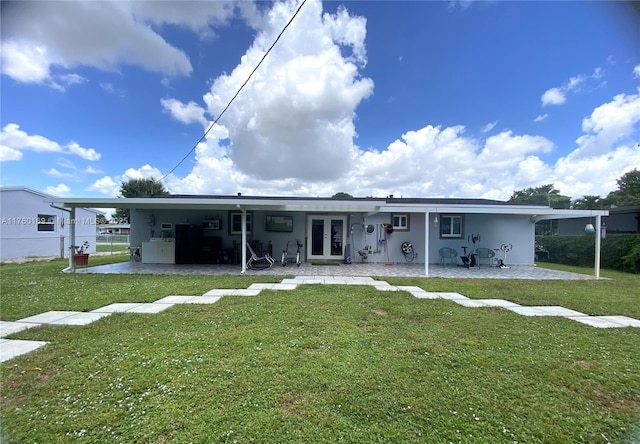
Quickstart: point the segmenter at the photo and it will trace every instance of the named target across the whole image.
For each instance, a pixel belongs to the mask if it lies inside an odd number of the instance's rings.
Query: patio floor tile
[[[14,340],[15,339],[0,339],[0,362],[4,362],[18,356],[28,353],[48,344],[48,342],[42,341]]]

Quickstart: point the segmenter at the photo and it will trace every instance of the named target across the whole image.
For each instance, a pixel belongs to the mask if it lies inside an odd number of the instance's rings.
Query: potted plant
[[[89,253],[86,253],[89,247],[88,241],[86,241],[80,246],[75,246],[73,247],[75,251],[74,256],[74,264],[77,266],[88,265]]]

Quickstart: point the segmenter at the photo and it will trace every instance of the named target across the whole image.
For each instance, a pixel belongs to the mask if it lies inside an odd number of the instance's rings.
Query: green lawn
[[[52,341],[47,347],[2,364],[2,437],[2,442],[266,442],[470,442],[487,443],[540,442],[579,443],[636,442],[640,437],[640,329],[596,329],[563,318],[527,318],[498,308],[470,309],[446,300],[418,300],[406,293],[380,292],[370,287],[306,285],[294,291],[262,292],[258,297],[226,297],[212,305],[179,305],[157,315],[113,314],[85,327],[43,327],[14,334],[12,338]],[[88,310],[118,301],[151,301],[170,294],[200,294],[212,288],[246,287],[255,281],[277,281],[276,277],[234,276],[229,277],[60,274],[64,261],[0,266],[2,298],[0,307],[2,320],[11,320],[48,310]],[[638,317],[638,275],[609,274],[611,281],[549,282],[386,278],[391,284],[416,285],[431,291],[456,291],[474,298],[504,298],[528,305],[561,305],[594,314],[621,314]]]

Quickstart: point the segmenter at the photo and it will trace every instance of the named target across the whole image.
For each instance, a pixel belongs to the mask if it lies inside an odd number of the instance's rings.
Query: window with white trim
[[[463,238],[463,215],[442,215],[440,225],[440,238]]]
[[[408,231],[409,229],[409,214],[392,214],[391,221],[394,230],[403,230]]]
[[[237,213],[230,213],[229,234],[242,234],[242,213]],[[247,212],[246,217],[246,230],[247,234],[251,234],[252,230],[252,213]]]

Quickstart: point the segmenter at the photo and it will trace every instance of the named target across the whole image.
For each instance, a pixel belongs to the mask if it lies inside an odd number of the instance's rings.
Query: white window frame
[[[440,230],[440,237],[443,238],[456,239],[460,239],[464,237],[464,215],[441,215]],[[453,221],[457,219],[459,220],[460,233],[454,233],[453,230],[456,225]],[[445,233],[443,228],[448,225],[450,227],[450,231]],[[445,219],[449,219],[449,224],[445,223]]]
[[[409,224],[410,218],[408,213],[399,213],[391,215],[391,223],[394,230],[405,231],[409,231]]]
[[[241,222],[242,212],[231,212],[229,218],[229,233],[238,235],[242,233],[241,229],[236,231],[234,228],[235,226],[241,227]],[[246,218],[246,230],[247,234],[252,234],[252,225],[253,223],[252,218],[252,213],[247,211]]]

